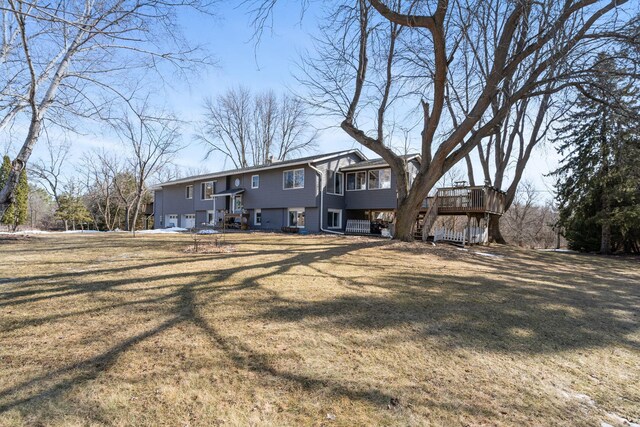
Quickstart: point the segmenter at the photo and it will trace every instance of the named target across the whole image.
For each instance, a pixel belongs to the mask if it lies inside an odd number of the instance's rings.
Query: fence
[[[447,241],[458,242],[464,244],[471,244],[486,243],[488,236],[488,229],[484,227],[471,227],[469,236],[467,233],[467,227],[462,231],[455,231],[451,229],[447,229],[444,227],[439,227],[434,232],[434,242],[439,241]]]
[[[355,234],[371,234],[371,222],[368,220],[347,220],[345,232]]]

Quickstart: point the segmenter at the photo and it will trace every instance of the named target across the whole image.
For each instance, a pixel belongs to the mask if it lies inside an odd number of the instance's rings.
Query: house
[[[178,227],[189,228],[207,226],[221,226],[225,221],[244,222],[250,229],[279,230],[285,227],[305,229],[311,232],[344,230],[348,219],[388,219],[396,208],[397,202],[394,177],[386,163],[381,160],[369,160],[358,150],[348,150],[282,161],[275,161],[262,165],[195,176],[163,183],[155,189],[154,204],[155,228]],[[417,170],[418,155],[405,156],[411,170]]]
[[[381,159],[368,160],[359,150],[348,150],[282,161],[273,161],[263,165],[189,177],[160,184],[155,190],[153,207],[155,228],[179,227],[188,228],[237,226],[256,230],[306,230],[310,232],[340,232],[381,233],[392,224],[397,206],[396,180],[387,163]],[[504,209],[504,194],[490,187],[458,187],[438,190],[433,198],[427,198],[416,220],[416,237],[421,238],[421,229],[428,237],[437,215],[466,215],[470,222],[473,218],[479,226],[482,219],[487,220],[489,214],[501,214]],[[420,155],[405,155],[410,183],[419,169]],[[454,236],[446,230],[438,235]],[[465,240],[463,234],[455,238]],[[470,231],[466,238],[472,240]]]

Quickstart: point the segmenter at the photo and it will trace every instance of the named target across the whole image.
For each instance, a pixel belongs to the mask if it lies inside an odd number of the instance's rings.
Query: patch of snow
[[[68,234],[75,233],[100,233],[100,231],[94,230],[69,230],[67,231],[62,232],[65,233],[70,233]]]
[[[625,426],[632,427],[640,427],[640,424],[633,422],[629,421],[629,420],[614,413],[608,413],[607,415],[618,423],[619,423]],[[606,423],[601,423],[604,424]]]
[[[468,251],[468,249],[464,248],[456,248],[457,250],[464,251]]]
[[[220,232],[216,230],[208,229],[203,229],[198,232],[198,234],[205,235],[215,234],[219,234]]]
[[[586,403],[591,406],[595,406],[595,403],[591,397],[585,394],[575,393],[574,395],[573,393],[573,398],[580,400]]]
[[[34,230],[26,230],[16,233],[19,234],[26,234],[24,235],[31,234],[49,234],[52,232],[44,230],[32,229]]]
[[[187,231],[187,229],[185,228],[176,227],[172,227],[170,228],[158,229],[144,230],[138,231],[135,233],[142,234],[158,234],[171,233],[175,233]]]
[[[474,252],[475,254],[488,257],[500,258],[504,258],[504,256],[490,253],[482,252]]]
[[[573,250],[567,249],[537,249],[540,251],[551,252],[570,253],[576,253],[578,252]]]

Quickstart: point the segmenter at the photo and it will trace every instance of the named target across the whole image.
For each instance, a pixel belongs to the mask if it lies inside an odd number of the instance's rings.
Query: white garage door
[[[185,228],[194,228],[195,226],[195,214],[186,214],[184,215],[183,216],[182,227]]]
[[[169,228],[178,226],[178,215],[172,214],[168,215],[167,216],[165,226],[165,227]]]

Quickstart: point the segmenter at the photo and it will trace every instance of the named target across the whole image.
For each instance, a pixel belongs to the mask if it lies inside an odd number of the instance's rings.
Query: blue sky
[[[190,12],[181,14],[180,18],[186,38],[193,43],[204,44],[218,62],[218,67],[205,69],[185,82],[178,79],[169,80],[170,85],[159,98],[161,102],[176,113],[178,117],[193,124],[184,125],[183,140],[187,147],[173,161],[185,169],[214,171],[231,166],[221,155],[203,160],[206,149],[194,140],[193,135],[196,121],[200,119],[204,97],[214,96],[234,86],[243,85],[255,91],[272,89],[277,93],[293,90],[299,93],[304,92],[293,76],[298,59],[307,49],[312,50],[312,35],[317,29],[317,22],[322,13],[319,9],[319,2],[312,2],[301,21],[299,3],[292,0],[279,3],[274,18],[272,30],[265,31],[260,44],[256,46],[250,19],[246,8],[236,7],[239,2],[221,2],[216,18]],[[551,180],[542,176],[557,166],[557,156],[553,147],[537,149],[525,174],[525,179],[532,181],[543,197],[548,198]],[[331,129],[321,132],[318,143],[318,153],[354,148],[358,148],[371,157],[376,156],[361,147],[339,129]],[[112,136],[95,128],[95,135],[87,135],[76,139],[77,152],[104,145],[113,147],[117,145]],[[323,128],[332,124],[327,119],[316,118],[317,126]],[[33,152],[36,157],[42,154],[42,144]],[[481,171],[478,166],[476,176]]]

